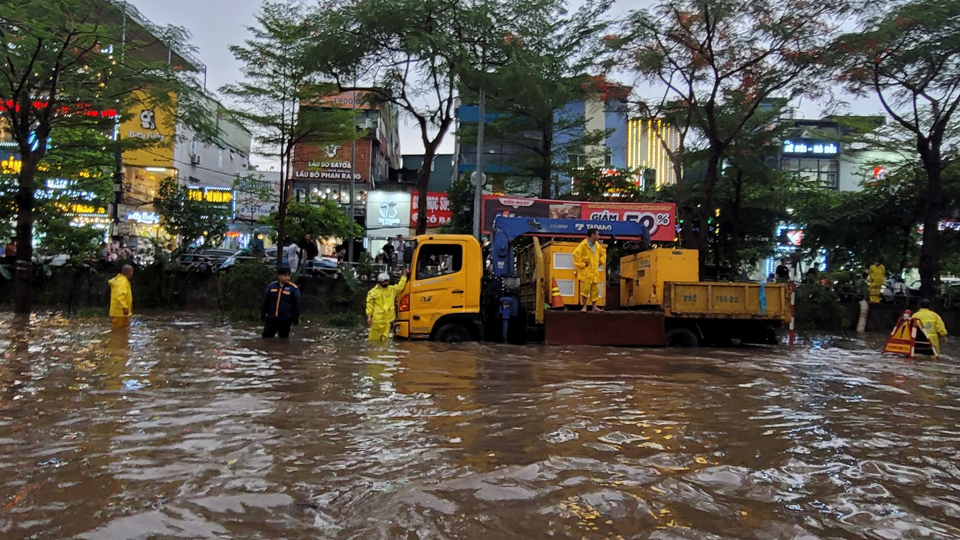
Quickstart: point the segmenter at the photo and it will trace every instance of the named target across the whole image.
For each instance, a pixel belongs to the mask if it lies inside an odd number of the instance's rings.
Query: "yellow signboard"
[[[0,161],[0,173],[7,174],[19,174],[22,168],[22,161],[18,159],[13,156],[9,156],[5,159]]]
[[[170,118],[168,109],[149,102],[147,94],[143,92],[135,91],[136,103],[123,118],[120,127],[120,139],[142,139],[149,142],[148,146],[139,149],[124,151],[123,156],[124,163],[133,166],[170,168],[174,166],[174,153],[175,131]],[[176,107],[176,97],[171,94],[171,101]]]
[[[189,199],[197,201],[203,201],[213,203],[231,203],[233,200],[233,192],[228,190],[221,190],[207,189],[207,190],[191,188],[189,191]]]

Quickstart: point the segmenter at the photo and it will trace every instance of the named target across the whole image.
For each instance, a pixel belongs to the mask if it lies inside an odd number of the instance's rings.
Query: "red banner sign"
[[[445,192],[427,192],[427,228],[438,228],[450,222],[452,218],[452,213],[447,195]],[[416,227],[419,216],[419,196],[416,191],[411,194],[411,220],[410,227]]]
[[[676,203],[625,203],[551,200],[489,195],[483,198],[482,214],[483,232],[489,233],[496,215],[515,217],[534,217],[604,221],[634,221],[644,223],[650,231],[651,241],[670,242],[676,240]]]

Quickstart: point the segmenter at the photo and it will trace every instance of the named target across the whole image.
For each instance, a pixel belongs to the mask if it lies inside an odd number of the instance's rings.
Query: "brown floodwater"
[[[666,350],[403,343],[372,347],[358,333],[301,326],[289,342],[259,340],[253,325],[215,323],[206,318],[146,317],[128,331],[111,331],[108,320],[41,318],[18,330],[9,314],[0,316],[0,538],[70,538],[108,540],[144,538],[369,539],[530,539],[553,538],[757,539],[960,539],[960,369],[954,361],[912,363],[876,354],[876,342],[842,345],[811,341],[797,348]]]

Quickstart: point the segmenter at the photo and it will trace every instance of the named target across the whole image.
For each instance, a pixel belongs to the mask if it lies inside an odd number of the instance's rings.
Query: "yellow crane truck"
[[[411,260],[411,276],[398,301],[398,316],[392,327],[396,338],[451,342],[487,340],[520,343],[544,342],[549,345],[660,346],[696,347],[702,344],[723,344],[731,340],[752,343],[775,343],[777,329],[790,319],[788,287],[762,283],[700,282],[697,250],[653,249],[626,256],[620,260],[619,308],[596,312],[549,308],[552,285],[558,283],[565,306],[579,303],[575,279],[571,286],[567,253],[577,244],[553,242],[541,245],[540,238],[584,238],[588,229],[597,229],[601,237],[650,241],[645,228],[639,223],[536,218],[498,217],[494,223],[489,254],[486,258],[480,244],[472,235],[420,235]],[[511,242],[521,236],[533,236],[531,244],[515,252]]]

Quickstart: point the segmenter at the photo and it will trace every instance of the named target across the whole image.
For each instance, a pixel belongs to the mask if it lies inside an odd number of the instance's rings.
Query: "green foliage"
[[[706,155],[704,173],[699,188],[700,205],[697,211],[696,239],[685,238],[685,242],[698,247],[705,256],[711,239],[709,220],[715,211],[714,196],[717,188],[723,181],[721,164],[728,149],[766,102],[772,98],[791,98],[816,92],[818,84],[826,84],[825,69],[818,58],[836,29],[835,17],[849,9],[845,2],[817,2],[737,0],[664,0],[654,9],[635,12],[630,20],[631,35],[612,39],[611,43],[626,52],[624,60],[649,82],[667,89],[654,116],[682,117],[678,124],[695,127],[700,133]]]
[[[62,215],[48,217],[37,224],[37,232],[44,238],[40,241],[49,255],[65,255],[69,256],[68,264],[77,265],[84,261],[97,256],[104,237],[104,231],[90,226],[75,227],[70,224],[70,218]]]
[[[626,92],[619,96],[611,95],[603,77],[589,77],[588,72],[598,64],[604,49],[602,37],[611,22],[605,17],[611,2],[586,2],[577,11],[569,12],[563,2],[539,2],[526,6],[526,16],[518,23],[523,29],[518,37],[508,34],[497,50],[498,57],[488,64],[493,68],[481,74],[468,74],[463,79],[466,90],[463,100],[476,103],[480,86],[485,90],[487,114],[495,116],[485,126],[486,137],[518,152],[504,157],[503,165],[510,167],[513,175],[537,180],[539,185],[533,191],[543,198],[553,198],[553,188],[562,173],[568,172],[572,162],[585,160],[585,148],[600,144],[608,132],[588,129],[586,114],[573,114],[565,108],[571,103],[594,96],[617,107],[617,98],[626,98]],[[462,144],[475,147],[477,135],[477,124],[461,122]],[[595,157],[602,161],[603,154]]]
[[[276,273],[273,268],[260,261],[250,260],[244,260],[238,262],[230,271],[221,276],[218,281],[219,303],[222,310],[235,316],[248,318],[255,317],[259,314],[260,304],[265,287],[270,283],[276,280]]]
[[[220,90],[241,105],[232,113],[255,133],[262,154],[279,158],[281,184],[278,211],[271,219],[280,238],[295,235],[286,230],[287,193],[291,191],[289,182],[294,146],[301,142],[315,145],[340,144],[354,140],[359,136],[354,111],[309,106],[338,91],[338,87],[322,77],[316,68],[312,45],[317,33],[316,14],[307,10],[302,3],[265,1],[257,17],[258,26],[247,28],[252,35],[244,44],[229,47],[235,58],[243,63],[244,81],[225,86]],[[281,260],[278,252],[278,267]]]
[[[170,177],[162,180],[153,206],[162,219],[163,225],[170,234],[182,238],[186,244],[201,238],[205,239],[205,245],[218,245],[226,232],[229,216],[226,211],[208,202],[191,198],[189,189]]]
[[[473,229],[475,187],[471,182],[468,175],[460,175],[452,184],[447,194],[452,214],[452,219],[439,230],[445,234],[471,234]]]
[[[823,249],[832,268],[864,269],[875,260],[880,260],[890,270],[900,273],[907,267],[916,265],[920,239],[917,226],[922,210],[919,194],[914,188],[913,180],[918,172],[913,166],[905,166],[890,173],[886,180],[865,186],[861,192],[840,192],[811,187],[798,190],[794,199],[794,221],[804,226],[804,237],[801,247],[806,253],[812,255]]]
[[[816,284],[802,284],[796,288],[796,309],[797,327],[802,330],[843,331],[851,326],[854,315],[841,304],[838,296],[829,288]]]
[[[421,196],[420,207],[425,207],[429,184],[430,165],[447,132],[454,122],[459,79],[470,76],[476,82],[478,72],[491,61],[499,57],[503,36],[512,33],[508,26],[521,18],[508,11],[515,8],[526,8],[528,3],[476,2],[451,2],[447,0],[359,0],[354,2],[338,2],[323,5],[316,14],[313,57],[320,72],[335,81],[342,88],[351,88],[363,79],[362,86],[370,88],[374,100],[390,105],[409,116],[419,131],[425,157],[418,176],[417,189]],[[418,235],[426,232],[426,213],[423,213],[417,227]]]
[[[938,224],[944,216],[944,170],[957,159],[956,144],[960,135],[957,124],[957,111],[960,105],[960,3],[953,0],[910,0],[865,16],[857,30],[839,37],[834,45],[833,58],[841,73],[840,79],[853,91],[862,95],[875,94],[888,116],[907,133],[905,148],[914,148],[925,172],[925,180],[918,187],[925,200],[922,218],[924,229],[919,264],[923,292],[930,297],[938,291],[942,248]]]
[[[162,109],[173,126],[179,122],[195,126],[202,133],[203,121],[194,121],[190,114],[202,93],[194,72],[179,55],[191,49],[185,43],[188,36],[182,29],[152,27],[146,32],[125,32],[127,16],[121,3],[98,0],[10,0],[0,3],[0,48],[5,52],[0,72],[0,103],[16,103],[17,107],[0,107],[0,120],[7,126],[23,162],[15,183],[5,182],[4,195],[17,191],[13,204],[0,200],[0,212],[17,214],[18,258],[23,261],[32,259],[36,198],[36,191],[45,178],[81,179],[107,177],[108,154],[125,148],[152,146],[156,142],[137,139],[115,142],[108,139],[116,127],[115,117],[103,111],[117,111],[124,116],[132,106],[135,91],[145,92],[152,107]],[[30,272],[17,272],[16,311],[30,312]],[[157,55],[157,41],[170,48],[176,61]]]
[[[324,200],[319,203],[291,203],[287,210],[286,217],[287,221],[285,234],[288,238],[292,238],[298,241],[303,238],[305,234],[310,234],[315,238],[322,238],[335,237],[343,239],[350,237],[363,236],[363,230],[360,226],[348,218],[338,204],[331,200]],[[274,211],[262,218],[261,222],[278,230],[278,211]],[[273,232],[273,241],[278,242],[277,233]]]
[[[359,326],[361,318],[358,314],[349,312],[344,312],[342,313],[332,314],[324,319],[324,325],[327,326],[343,328],[351,328]]]

